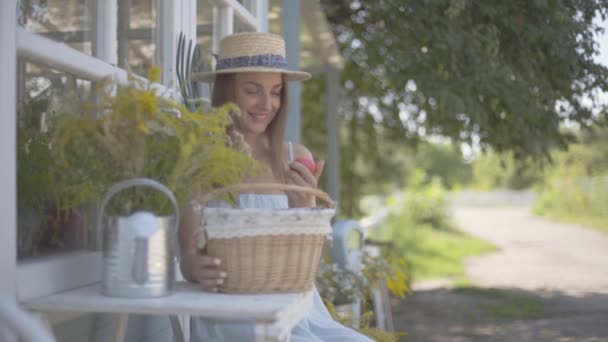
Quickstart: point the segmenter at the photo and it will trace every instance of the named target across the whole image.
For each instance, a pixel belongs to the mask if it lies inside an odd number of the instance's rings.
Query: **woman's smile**
[[[262,112],[248,112],[248,114],[255,120],[253,121],[264,122],[272,115],[270,113]]]

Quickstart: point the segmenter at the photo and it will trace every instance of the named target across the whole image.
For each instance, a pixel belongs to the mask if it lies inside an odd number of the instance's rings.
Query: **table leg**
[[[255,331],[255,342],[289,342],[290,338],[290,333],[282,330],[276,326],[276,322],[262,321],[256,321],[254,329]]]
[[[126,314],[120,313],[122,314],[117,314],[117,324],[114,336],[114,341],[117,342],[124,342],[126,337],[126,333],[128,322],[128,314]]]
[[[174,340],[174,342],[185,342],[184,331],[183,333],[182,327],[179,321],[179,317],[175,315],[171,315],[170,318],[169,316],[172,329]]]
[[[270,341],[268,332],[269,328],[268,326],[268,322],[261,322],[257,321],[254,328],[255,332],[255,342],[265,342]]]

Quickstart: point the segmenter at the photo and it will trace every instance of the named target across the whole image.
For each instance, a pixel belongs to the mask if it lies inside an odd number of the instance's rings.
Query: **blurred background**
[[[608,318],[608,132],[606,124],[608,103],[608,1],[507,1],[477,2],[464,0],[414,1],[321,1],[345,62],[340,74],[341,214],[345,217],[367,217],[388,212],[384,221],[369,231],[371,236],[393,243],[397,254],[408,261],[412,293],[393,305],[395,327],[406,332],[405,341],[608,341],[608,331],[603,324]],[[319,125],[323,112],[317,99],[324,96],[324,80],[318,78],[303,84],[303,141],[323,156],[324,127]]]

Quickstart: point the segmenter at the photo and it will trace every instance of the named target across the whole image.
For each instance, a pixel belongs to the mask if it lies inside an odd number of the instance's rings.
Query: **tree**
[[[417,138],[421,133],[441,135],[472,144],[478,142],[483,147],[491,146],[496,151],[513,150],[516,155],[545,154],[553,146],[565,146],[570,137],[560,132],[559,125],[565,120],[587,127],[601,118],[593,116],[590,106],[584,104],[586,96],[599,90],[608,92],[608,69],[592,60],[597,51],[594,34],[602,30],[593,23],[593,17],[608,15],[608,0],[469,1],[465,0],[385,0],[331,1],[322,1],[347,62],[342,78],[354,111],[370,114],[369,104],[375,105],[383,115],[385,126],[400,131],[405,138]]]
[[[605,17],[608,13],[608,0],[548,0],[478,1],[455,0],[322,0],[322,5],[335,34],[346,62],[342,75],[345,105],[343,149],[361,159],[370,161],[373,140],[382,140],[396,148],[405,144],[413,146],[423,137],[433,135],[448,137],[453,143],[466,143],[499,152],[512,152],[516,159],[549,157],[551,148],[565,148],[574,137],[559,128],[564,121],[577,124],[584,128],[596,124],[605,125],[605,116],[594,114],[592,108],[601,108],[592,96],[599,91],[608,91],[608,69],[593,60],[598,48],[593,35],[602,31],[592,20],[597,16]],[[380,175],[384,172],[379,164],[374,174]]]

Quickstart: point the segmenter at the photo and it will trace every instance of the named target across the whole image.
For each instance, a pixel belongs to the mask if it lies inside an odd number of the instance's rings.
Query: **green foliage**
[[[569,151],[556,151],[552,154],[554,163],[545,172],[543,181],[537,186],[538,198],[533,210],[538,214],[547,216],[564,221],[580,223],[590,227],[598,228],[604,231],[608,231],[608,214],[605,209],[605,204],[608,200],[608,130],[595,128],[579,135],[579,143],[570,146]]]
[[[449,143],[436,143],[424,142],[419,144],[415,154],[415,158],[414,165],[418,168],[424,170],[428,178],[436,178],[441,180],[442,185],[448,189],[452,189],[470,183],[472,178],[472,171],[471,164],[466,162],[463,158],[461,150],[453,144]]]
[[[343,268],[339,266],[335,263],[328,260],[322,260],[319,265],[315,282],[320,295],[324,299],[336,305],[348,304],[359,300],[364,302],[367,298],[369,294],[369,281],[360,273]]]
[[[381,133],[382,127],[375,124],[371,118],[365,121],[350,120],[352,113],[344,109],[338,114],[342,117],[339,124],[340,156],[340,169],[341,191],[340,212],[350,218],[355,217],[361,214],[358,205],[359,200],[364,194],[376,193],[389,190],[393,182],[403,179],[412,163],[413,150],[400,144],[394,144]],[[303,142],[313,153],[317,159],[326,159],[327,140],[325,94],[325,81],[323,77],[317,77],[303,83],[302,120]],[[324,175],[320,182],[322,185],[326,180]]]
[[[413,142],[426,135],[442,135],[458,142],[490,147],[499,152],[513,151],[517,158],[525,155],[546,156],[552,147],[565,147],[572,137],[567,131],[560,131],[560,124],[566,120],[587,127],[603,118],[592,115],[592,106],[600,106],[594,97],[590,106],[585,104],[587,94],[608,90],[608,68],[593,60],[598,51],[593,35],[601,30],[592,19],[608,13],[608,0],[511,1],[417,0],[404,2],[399,0],[352,0],[333,1],[321,1],[347,63],[342,74],[346,105],[352,112],[348,120],[356,121],[355,126],[365,125],[371,121],[386,128],[384,134],[398,140]],[[366,144],[369,136],[362,133]]]
[[[44,90],[38,82],[26,82],[24,91],[28,93],[34,93],[39,96],[29,98],[19,105],[17,123],[18,127],[17,132],[17,207],[19,212],[29,210],[39,214],[46,209],[47,202],[52,198],[50,184],[50,169],[52,165],[52,159],[50,153],[50,130],[54,114],[54,110],[60,106],[55,99],[56,95]],[[64,91],[61,95],[66,103],[78,101],[78,97],[74,92]]]
[[[393,242],[396,254],[408,261],[413,280],[450,277],[464,280],[465,276],[462,264],[465,258],[495,250],[492,245],[479,239],[474,238],[454,228],[448,215],[444,190],[438,182],[425,183],[420,180],[421,175],[412,180],[399,199],[393,200],[391,204],[392,213],[381,228],[376,232],[377,238]]]
[[[205,113],[200,110],[192,112],[186,107],[172,100],[164,98],[152,85],[133,79],[126,85],[118,85],[107,80],[98,85],[100,99],[98,103],[85,104],[78,110],[59,113],[52,137],[52,155],[55,162],[52,182],[57,195],[56,202],[63,208],[70,208],[97,201],[112,184],[122,180],[138,177],[144,177],[154,179],[166,185],[175,195],[180,205],[218,186],[234,183],[253,170],[255,163],[248,155],[232,147],[236,144],[226,135],[226,128],[231,122],[231,114],[235,108],[232,104]],[[161,214],[167,214],[173,211],[165,196],[155,191],[139,188],[132,188],[118,194],[112,202],[109,211],[114,214],[126,215],[136,210],[146,209]],[[149,79],[154,80],[158,70],[153,68]]]
[[[384,281],[387,288],[393,296],[403,298],[410,293],[410,278],[411,278],[409,265],[404,258],[395,253],[394,249],[390,248],[389,250],[384,250],[379,257],[375,257],[365,254],[363,258],[363,274],[368,281],[371,287],[380,287]]]
[[[374,317],[372,311],[367,311],[362,313],[358,323],[359,323],[359,328],[354,329],[378,342],[397,342],[401,336],[407,335],[402,332],[388,332],[378,328],[371,327],[371,322]],[[324,300],[329,312],[335,320],[344,325],[351,327],[355,326],[354,317],[346,316],[344,317],[339,315],[335,306],[331,301]]]
[[[17,185],[18,201],[17,206],[20,211],[27,208],[37,211],[43,210],[45,204],[50,198],[49,183],[50,179],[49,174],[49,168],[52,163],[49,151],[49,139],[48,134],[34,130],[24,130],[19,131],[17,139],[17,163],[18,167],[17,178]]]
[[[341,165],[340,169],[341,191],[340,212],[347,217],[356,217],[362,214],[359,204],[361,198],[368,194],[389,193],[395,185],[401,186],[406,178],[413,172],[415,167],[422,168],[429,178],[436,176],[446,187],[450,188],[470,182],[471,174],[471,165],[463,161],[462,152],[451,144],[437,143],[422,141],[417,146],[417,150],[414,146],[404,145],[386,134],[387,130],[370,119],[365,121],[351,120],[351,114],[345,111],[340,113],[342,117],[339,128],[340,140]],[[302,119],[304,143],[318,159],[325,159],[327,135],[325,123],[326,109],[323,101],[325,94],[325,81],[320,77],[303,83],[303,115]],[[320,183],[326,182],[324,177]]]
[[[18,258],[35,256],[58,248],[65,250],[81,245],[83,236],[77,227],[84,221],[82,214],[74,210],[64,210],[57,208],[54,202],[53,175],[55,162],[51,152],[51,137],[57,112],[76,110],[77,104],[90,95],[87,82],[78,83],[73,76],[52,73],[47,73],[43,71],[41,75],[26,75],[18,97],[22,101],[18,104],[16,149],[17,159],[17,253]]]
[[[473,165],[473,186],[480,189],[485,190],[496,188],[522,189],[532,187],[536,185],[544,189],[550,189],[553,183],[558,182],[563,178],[596,176],[608,173],[608,130],[595,126],[587,130],[581,131],[570,130],[571,134],[576,137],[576,142],[569,145],[565,151],[555,149],[551,151],[551,162],[528,158],[518,159],[511,153],[499,153],[488,151],[474,160]]]
[[[370,303],[372,299],[371,289],[385,284],[392,295],[401,298],[405,297],[410,291],[409,287],[410,271],[409,266],[404,259],[391,250],[382,252],[380,256],[372,256],[367,253],[362,254],[362,269],[360,273],[340,267],[336,264],[327,260],[321,261],[316,277],[316,285],[330,312],[336,320],[348,326],[359,326],[358,331],[378,341],[397,341],[402,334],[387,332],[377,328],[371,328],[370,324],[373,317],[373,311],[365,311],[365,303]],[[335,306],[353,303],[358,300],[361,304],[363,313],[357,322],[355,317],[338,315]]]
[[[442,230],[447,230],[453,227],[447,213],[448,205],[446,197],[446,190],[437,177],[428,179],[424,171],[417,169],[409,178],[403,192],[401,202],[394,204],[400,207],[399,211],[404,214],[403,218],[407,219],[412,226],[418,226],[427,225],[435,229]]]
[[[599,14],[605,15],[608,10],[608,0],[509,1],[423,0],[402,1],[398,0],[322,0],[322,4],[347,64],[341,74],[340,119],[341,163],[341,212],[350,218],[361,214],[357,204],[362,195],[382,192],[407,176],[414,167],[426,168],[432,175],[441,175],[447,188],[461,183],[469,177],[464,173],[438,170],[422,157],[415,157],[415,150],[427,148],[420,142],[430,136],[447,136],[456,147],[460,142],[500,153],[512,153],[517,161],[529,156],[536,161],[554,147],[563,148],[573,139],[570,132],[559,130],[564,120],[587,128],[595,122],[605,123],[603,116],[593,116],[589,108],[598,104],[584,105],[584,99],[595,90],[608,91],[608,69],[593,60],[597,50],[592,34],[600,30],[591,20]],[[323,76],[303,84],[303,125],[304,141],[318,156],[325,157],[325,86]],[[527,173],[536,171],[526,169],[521,179],[528,181]],[[525,184],[512,184],[520,188]]]
[[[524,189],[532,187],[535,183],[541,180],[543,176],[543,165],[534,160],[528,159],[519,160],[515,158],[513,154],[508,152],[502,153],[496,153],[488,150],[482,155],[476,158],[472,164],[473,174],[473,187],[483,190],[488,190],[497,188],[510,189]]]
[[[608,200],[608,174],[600,177],[571,177],[565,178],[553,177],[544,183],[540,190],[539,198],[534,206],[534,212],[537,214],[568,222],[578,223],[608,232],[608,214],[606,211],[606,204]]]
[[[409,266],[405,260],[391,251],[382,253],[379,257],[363,253],[362,258],[362,268],[361,272],[352,271],[345,268],[340,267],[335,263],[328,260],[322,260],[319,266],[316,277],[316,284],[321,297],[337,305],[352,303],[357,300],[364,302],[371,300],[371,288],[379,286],[382,282],[386,283],[388,289],[392,295],[401,298],[405,297],[409,290]]]
[[[578,133],[578,142],[570,146],[567,151],[552,151],[553,163],[546,175],[549,177],[590,177],[608,174],[608,128],[593,127],[592,129]]]

